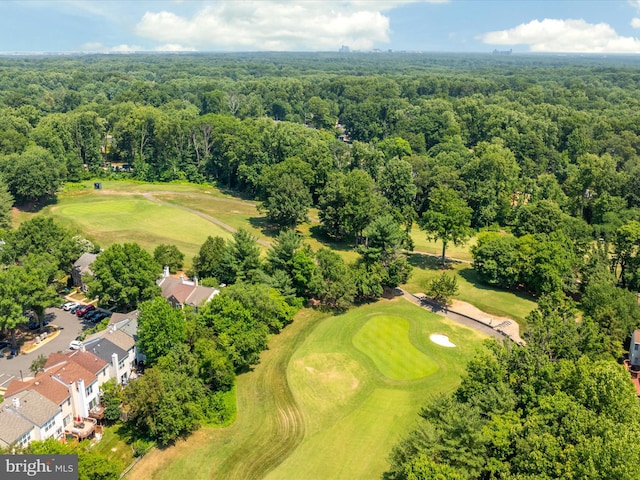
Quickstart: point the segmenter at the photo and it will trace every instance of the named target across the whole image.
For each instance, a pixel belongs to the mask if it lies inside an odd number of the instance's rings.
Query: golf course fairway
[[[285,480],[368,479],[379,478],[388,467],[387,459],[393,446],[411,427],[421,406],[431,397],[456,388],[467,362],[481,346],[484,336],[398,298],[354,308],[341,315],[332,315],[308,309],[300,311],[292,324],[271,339],[269,347],[254,370],[237,377],[237,419],[231,426],[223,428],[204,427],[186,440],[166,449],[152,451],[137,464],[126,478],[145,479],[254,479]],[[448,336],[457,347],[449,348],[434,344],[428,337],[434,333]]]

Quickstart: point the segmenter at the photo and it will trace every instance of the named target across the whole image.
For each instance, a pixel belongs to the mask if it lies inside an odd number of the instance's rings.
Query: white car
[[[79,350],[82,346],[82,342],[77,340],[74,340],[70,342],[69,348],[72,350]]]
[[[79,303],[75,302],[67,302],[61,306],[62,309],[66,311],[69,311],[75,307],[80,305]]]

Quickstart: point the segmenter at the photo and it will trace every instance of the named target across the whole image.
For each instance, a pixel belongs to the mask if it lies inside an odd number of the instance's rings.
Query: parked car
[[[102,312],[98,310],[94,309],[94,310],[87,312],[82,318],[88,321],[93,322],[95,318],[99,316]]]
[[[77,310],[76,309],[76,314],[78,317],[82,317],[86,315],[88,313],[92,311],[96,308],[94,305],[89,304],[81,307]]]
[[[74,340],[70,342],[69,347],[72,350],[79,350],[82,346],[82,342],[77,340]]]
[[[85,305],[80,304],[76,304],[78,305],[74,307],[69,310],[70,313],[75,314],[76,314],[77,310],[78,310],[84,306]]]
[[[61,304],[61,308],[66,311],[71,311],[73,308],[78,307],[81,305],[77,302],[68,302],[62,305]]]
[[[93,315],[95,313],[96,307],[92,305],[88,305],[85,311],[82,315],[83,318],[86,318],[89,314]]]
[[[90,320],[93,323],[97,323],[110,316],[109,313],[103,312],[98,312],[95,316],[94,314]]]

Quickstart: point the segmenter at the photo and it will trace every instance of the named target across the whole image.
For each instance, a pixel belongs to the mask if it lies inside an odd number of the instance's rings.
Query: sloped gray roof
[[[96,260],[97,254],[88,253],[84,253],[73,265],[74,269],[79,270],[81,274],[85,274],[92,275],[93,273],[90,267],[92,263]]]
[[[27,390],[18,393],[6,399],[9,408],[38,427],[42,426],[59,412],[59,406],[46,398],[34,390]],[[19,407],[14,409],[13,402],[14,397],[19,400]]]
[[[114,353],[118,354],[118,359],[121,360],[127,356],[128,352],[113,343],[109,339],[102,337],[104,338],[96,338],[89,342],[83,342],[87,351],[92,353],[106,362],[110,364]]]
[[[133,338],[134,342],[137,342],[138,338],[138,322],[137,317],[135,318],[123,323],[118,325],[118,329]]]
[[[8,407],[7,401],[0,404],[0,441],[10,446],[28,432],[34,428],[33,424]]]
[[[135,341],[133,337],[127,333],[120,330],[117,325],[113,325],[104,330],[91,335],[86,338],[84,342],[86,346],[93,343],[95,340],[106,339],[113,343],[124,350],[127,351],[135,346]]]

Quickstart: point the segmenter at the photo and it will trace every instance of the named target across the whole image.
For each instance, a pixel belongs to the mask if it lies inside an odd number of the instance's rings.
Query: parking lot
[[[0,388],[6,387],[9,381],[15,378],[28,377],[33,376],[29,368],[34,359],[41,355],[47,356],[52,353],[68,350],[70,342],[76,338],[83,330],[92,326],[76,316],[59,308],[50,308],[46,310],[46,314],[52,317],[50,323],[59,327],[59,333],[56,337],[30,353],[26,354],[21,354],[13,358],[7,357],[0,358]]]

